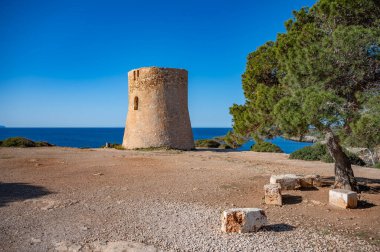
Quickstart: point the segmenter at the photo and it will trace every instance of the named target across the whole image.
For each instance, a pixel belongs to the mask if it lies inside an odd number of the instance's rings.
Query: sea
[[[11,128],[5,127],[7,128],[0,128],[0,139],[5,139],[11,137],[22,137],[30,139],[34,141],[45,141],[58,146],[81,148],[97,148],[105,145],[106,142],[111,143],[122,143],[124,128]],[[192,128],[193,134],[195,140],[204,139],[209,139],[220,136],[226,135],[231,128]],[[285,153],[291,153],[303,147],[311,145],[311,143],[299,142],[285,139],[281,137],[266,140],[279,146]],[[235,151],[244,151],[249,150],[254,143],[254,141],[248,141]]]

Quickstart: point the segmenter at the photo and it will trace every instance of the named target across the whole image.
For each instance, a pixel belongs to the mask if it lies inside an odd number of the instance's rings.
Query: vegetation
[[[312,7],[294,11],[294,17],[285,23],[286,33],[278,35],[276,41],[267,43],[248,55],[246,69],[242,77],[243,88],[246,101],[243,105],[234,104],[230,109],[233,119],[233,132],[242,136],[252,137],[256,140],[263,139],[285,134],[301,138],[311,129],[323,135],[326,139],[328,152],[335,162],[335,187],[357,190],[357,184],[349,159],[341,146],[341,142],[354,136],[368,146],[368,140],[378,129],[373,112],[368,112],[370,100],[380,100],[380,2],[376,0],[320,0]],[[371,121],[375,127],[365,126]]]
[[[247,141],[247,138],[243,138],[243,137],[231,131],[229,131],[223,138],[224,143],[231,148],[235,149],[239,147]]]
[[[268,142],[262,141],[258,141],[260,142],[256,142],[251,148],[251,151],[260,152],[269,152],[282,153],[283,151],[276,145]]]
[[[324,156],[328,153],[325,145],[323,145],[319,143],[313,145],[304,147],[290,154],[289,158],[292,159],[296,159],[313,161],[322,160]]]
[[[115,143],[108,143],[108,148],[113,148],[119,150],[125,150],[125,149],[121,144]],[[104,148],[107,146],[102,146],[102,148]]]
[[[327,146],[323,144],[318,143],[310,146],[307,146],[294,152],[290,154],[290,159],[296,159],[314,161],[321,161],[329,163],[333,163],[334,161],[330,154],[329,154]],[[344,149],[344,152],[347,156],[351,164],[355,165],[364,166],[367,164],[359,157],[355,154],[348,151]]]
[[[365,103],[362,114],[358,120],[351,123],[352,133],[347,137],[346,141],[348,144],[355,145],[359,147],[367,148],[370,154],[372,165],[375,165],[380,160],[376,155],[375,147],[380,146],[380,98],[378,95],[377,97],[371,97],[367,103]]]
[[[46,147],[53,146],[53,145],[47,142],[35,142],[31,140],[21,137],[11,137],[13,138],[8,138],[4,140],[0,141],[0,146],[3,147]]]
[[[213,148],[219,148],[220,145],[222,145],[218,142],[212,139],[200,139],[202,140],[197,140],[195,141],[195,145],[196,147]]]

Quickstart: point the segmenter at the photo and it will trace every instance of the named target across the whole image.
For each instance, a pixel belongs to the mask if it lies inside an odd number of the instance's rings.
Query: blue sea
[[[105,145],[106,142],[111,143],[122,143],[122,140],[124,132],[124,128],[0,128],[0,139],[4,139],[10,137],[17,137],[15,136],[24,137],[36,141],[46,141],[55,145],[60,146],[84,148],[90,147],[91,148],[96,148]],[[203,139],[208,139],[219,136],[224,136],[231,128],[193,128],[194,140]],[[291,153],[303,147],[311,145],[311,143],[306,143],[287,140],[281,137],[278,137],[267,141],[277,144],[285,153]],[[237,150],[249,150],[254,143],[253,141],[249,141]]]

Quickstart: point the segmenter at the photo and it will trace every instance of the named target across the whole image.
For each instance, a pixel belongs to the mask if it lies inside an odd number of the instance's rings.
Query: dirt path
[[[354,172],[365,190],[360,196],[361,201],[358,210],[341,210],[328,206],[328,186],[310,191],[286,191],[284,196],[285,206],[279,207],[262,205],[263,185],[269,182],[270,174],[321,174],[327,184],[333,180],[333,165],[319,162],[308,162],[289,160],[285,154],[276,154],[245,152],[192,151],[188,152],[166,151],[121,151],[110,149],[79,149],[54,147],[50,148],[0,148],[0,215],[2,219],[0,226],[0,251],[66,251],[109,250],[120,251],[127,246],[140,246],[129,242],[137,242],[151,245],[143,250],[161,250],[200,251],[214,250],[221,251],[272,250],[303,250],[307,249],[324,251],[330,249],[373,251],[380,251],[380,169],[354,167]],[[265,209],[271,224],[260,233],[246,235],[228,235],[220,233],[220,211],[232,207],[257,207]]]

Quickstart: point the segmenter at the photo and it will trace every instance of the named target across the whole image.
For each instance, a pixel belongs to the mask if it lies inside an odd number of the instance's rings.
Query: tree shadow
[[[9,203],[17,201],[20,201],[33,198],[37,198],[41,197],[45,195],[51,194],[51,192],[45,188],[40,186],[31,185],[26,183],[1,183],[0,181],[0,207],[6,206]]]
[[[283,223],[279,223],[281,224],[275,224],[267,225],[264,227],[262,228],[266,231],[277,232],[282,232],[291,231],[295,229],[295,227],[294,226]]]
[[[282,201],[284,205],[287,205],[298,204],[302,202],[302,196],[298,196],[285,194],[286,195],[282,195]]]
[[[378,205],[372,203],[365,200],[359,200],[358,202],[357,209],[365,209],[370,208]]]
[[[379,194],[380,192],[380,179],[375,179],[360,177],[355,177],[358,183],[360,193],[361,192],[365,192],[371,194]],[[336,178],[332,176],[330,177],[323,177],[322,179],[322,183],[326,186],[330,186],[334,184],[335,179]]]
[[[302,187],[298,190],[303,191],[318,191],[319,189],[318,188],[313,186],[314,187]]]

